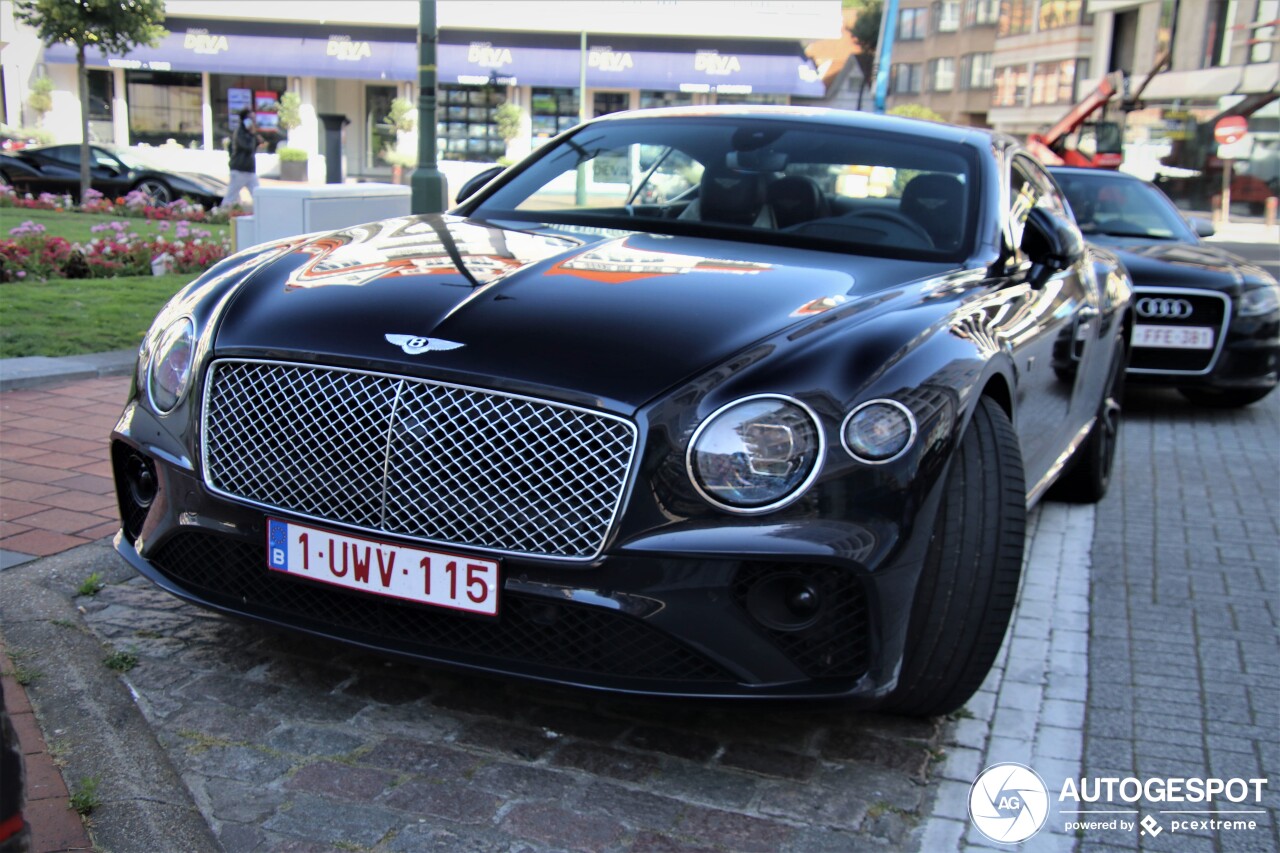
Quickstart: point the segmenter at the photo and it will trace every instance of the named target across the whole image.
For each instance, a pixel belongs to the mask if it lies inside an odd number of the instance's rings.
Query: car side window
[[[1033,160],[1019,154],[1012,160],[1009,187],[1009,225],[1011,243],[1025,251],[1024,236],[1027,217],[1032,209],[1038,207],[1046,209],[1060,216],[1066,216],[1067,207],[1055,183]]]

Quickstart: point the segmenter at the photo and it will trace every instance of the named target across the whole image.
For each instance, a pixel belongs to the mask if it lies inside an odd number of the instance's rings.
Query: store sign
[[[368,41],[353,41],[348,37],[331,36],[328,41],[326,55],[342,61],[355,62],[372,57],[372,51]]]
[[[694,58],[694,66],[696,71],[718,76],[723,76],[742,71],[741,63],[736,55],[721,55],[716,52],[699,51]]]
[[[230,49],[227,37],[223,35],[210,34],[207,30],[187,30],[183,40],[184,49],[202,55],[217,55]]]
[[[468,61],[485,68],[500,69],[513,63],[513,56],[511,50],[507,48],[495,48],[489,43],[472,43],[468,50]]]
[[[588,55],[588,67],[596,68],[606,72],[622,72],[634,67],[634,62],[632,56],[629,52],[616,52],[609,48],[591,49]]]

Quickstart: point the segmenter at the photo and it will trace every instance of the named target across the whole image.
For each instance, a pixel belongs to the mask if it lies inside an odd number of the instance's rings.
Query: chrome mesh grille
[[[635,428],[624,419],[567,406],[417,379],[290,364],[230,360],[213,363],[207,385],[203,421],[203,454],[206,484],[221,494],[324,521],[438,542],[507,552],[587,560],[599,554],[621,499],[635,445]]]

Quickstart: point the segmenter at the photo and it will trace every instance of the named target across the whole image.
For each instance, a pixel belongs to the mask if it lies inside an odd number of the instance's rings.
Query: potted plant
[[[280,166],[280,176],[282,180],[303,182],[307,180],[307,169],[308,153],[304,149],[285,146],[279,146],[276,151]]]

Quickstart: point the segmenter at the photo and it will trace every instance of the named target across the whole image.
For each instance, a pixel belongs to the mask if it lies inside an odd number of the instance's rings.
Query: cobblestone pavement
[[[1219,411],[1190,407],[1175,392],[1133,390],[1127,395],[1116,482],[1107,498],[1098,506],[1092,554],[1090,689],[1085,731],[1085,771],[1089,776],[1269,778],[1261,806],[1218,801],[1212,804],[1119,803],[1108,808],[1135,810],[1125,819],[1152,817],[1158,825],[1147,833],[1089,832],[1080,847],[1082,853],[1137,849],[1157,851],[1275,851],[1280,842],[1280,584],[1280,392],[1246,409]],[[1257,819],[1258,830],[1173,832],[1173,819]],[[1165,810],[1259,810],[1264,814],[1166,814]]]

